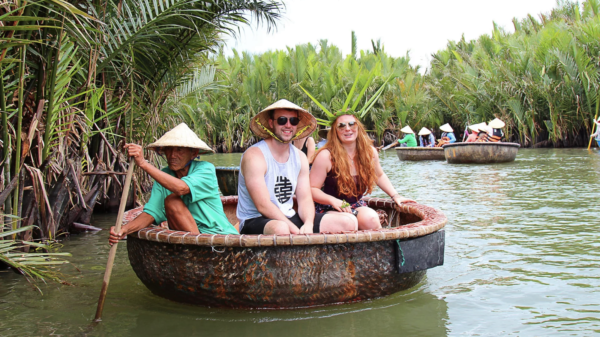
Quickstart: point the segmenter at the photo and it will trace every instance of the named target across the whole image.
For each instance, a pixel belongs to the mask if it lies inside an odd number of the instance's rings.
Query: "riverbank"
[[[150,335],[196,335],[229,336],[235,334],[250,336],[280,335],[299,336],[310,334],[315,336],[394,335],[400,331],[413,336],[499,335],[535,336],[553,334],[589,335],[600,331],[596,298],[600,279],[594,276],[599,258],[600,230],[596,212],[600,179],[600,152],[580,149],[520,149],[516,162],[496,165],[450,165],[444,162],[399,162],[393,150],[381,155],[382,165],[399,191],[423,203],[442,210],[448,218],[445,265],[428,271],[426,279],[414,289],[381,299],[355,304],[297,310],[261,311],[221,310],[198,307],[168,301],[151,294],[137,278],[129,265],[125,245],[120,244],[102,321],[91,335],[145,336]],[[63,241],[63,250],[73,253],[71,260],[82,272],[67,268],[74,286],[47,285],[42,287],[43,296],[24,283],[17,275],[0,273],[0,330],[3,336],[80,334],[93,317],[108,252],[106,231],[95,234],[74,235]],[[240,154],[205,155],[201,158],[222,166],[238,166]],[[106,229],[114,224],[114,215],[94,214],[91,224]],[[383,196],[379,190],[374,196]]]

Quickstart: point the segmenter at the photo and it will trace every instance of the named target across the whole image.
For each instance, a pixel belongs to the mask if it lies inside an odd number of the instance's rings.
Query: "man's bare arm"
[[[122,226],[120,232],[118,233],[115,232],[115,228],[114,226],[110,228],[109,240],[109,244],[112,245],[120,240],[124,238],[129,234],[138,231],[151,225],[155,220],[152,216],[147,213],[142,212],[139,216],[129,223]]]
[[[306,156],[302,153],[300,156],[301,164],[301,168],[296,189],[296,194],[298,205],[298,212],[301,219],[303,220],[304,224],[301,229],[301,233],[312,233],[313,229],[315,214],[315,209],[311,191],[308,160]]]
[[[247,189],[259,213],[269,219],[285,221],[290,226],[295,226],[281,211],[278,207],[271,202],[269,196],[269,192],[264,178],[267,169],[267,165],[261,150],[255,147],[247,150],[243,157],[241,164],[241,173],[243,174],[246,184]]]

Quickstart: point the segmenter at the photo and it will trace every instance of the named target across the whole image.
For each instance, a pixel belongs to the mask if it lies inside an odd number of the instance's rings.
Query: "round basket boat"
[[[439,211],[424,205],[410,203],[398,208],[390,199],[365,198],[370,207],[387,212],[389,226],[378,230],[352,232],[336,234],[260,235],[227,235],[193,234],[156,227],[143,229],[128,236],[127,245],[130,263],[140,280],[156,295],[176,301],[214,307],[243,308],[296,308],[353,302],[385,296],[414,286],[420,282],[428,269],[443,264],[446,217]],[[225,212],[231,223],[237,222],[235,216],[237,197],[222,197]],[[139,208],[127,212],[125,219],[129,222],[143,210]]]
[[[396,147],[396,152],[399,160],[404,161],[416,161],[437,160],[446,161],[443,148],[419,147]]]
[[[474,163],[478,164],[501,163],[510,162],[514,161],[517,155],[520,145],[516,143],[495,142],[485,143],[457,143],[445,145],[443,147],[446,160],[452,164],[461,164]]]
[[[228,196],[237,195],[239,167],[216,167],[216,174],[218,182],[219,188],[223,196]]]

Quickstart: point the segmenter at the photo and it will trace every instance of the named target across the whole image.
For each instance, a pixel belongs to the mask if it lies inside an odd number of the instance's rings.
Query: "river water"
[[[0,272],[0,336],[88,335],[93,336],[307,336],[356,336],[371,335],[448,336],[469,335],[490,336],[591,335],[600,334],[600,223],[598,215],[600,196],[600,154],[582,149],[521,149],[514,163],[491,165],[453,165],[442,162],[399,162],[393,149],[381,155],[382,165],[400,193],[417,201],[441,209],[447,216],[445,265],[429,270],[425,280],[412,289],[384,298],[360,303],[298,310],[252,311],[213,309],[181,304],[160,298],[148,291],[135,275],[128,262],[125,244],[119,245],[102,322],[91,330],[88,325],[94,315],[108,252],[106,231],[93,234],[74,235],[64,240],[62,251],[72,252],[72,266],[62,268],[74,286],[41,285],[42,295],[13,273]],[[219,165],[238,165],[240,154],[225,154],[202,157]],[[106,228],[114,224],[115,215],[94,215],[93,225]],[[384,196],[380,190],[374,196]]]

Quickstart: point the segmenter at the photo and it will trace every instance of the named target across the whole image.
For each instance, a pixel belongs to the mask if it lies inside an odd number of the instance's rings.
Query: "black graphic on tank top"
[[[293,186],[290,180],[286,177],[278,176],[275,183],[274,188],[274,193],[279,203],[283,204],[287,202],[291,198],[292,194]]]

